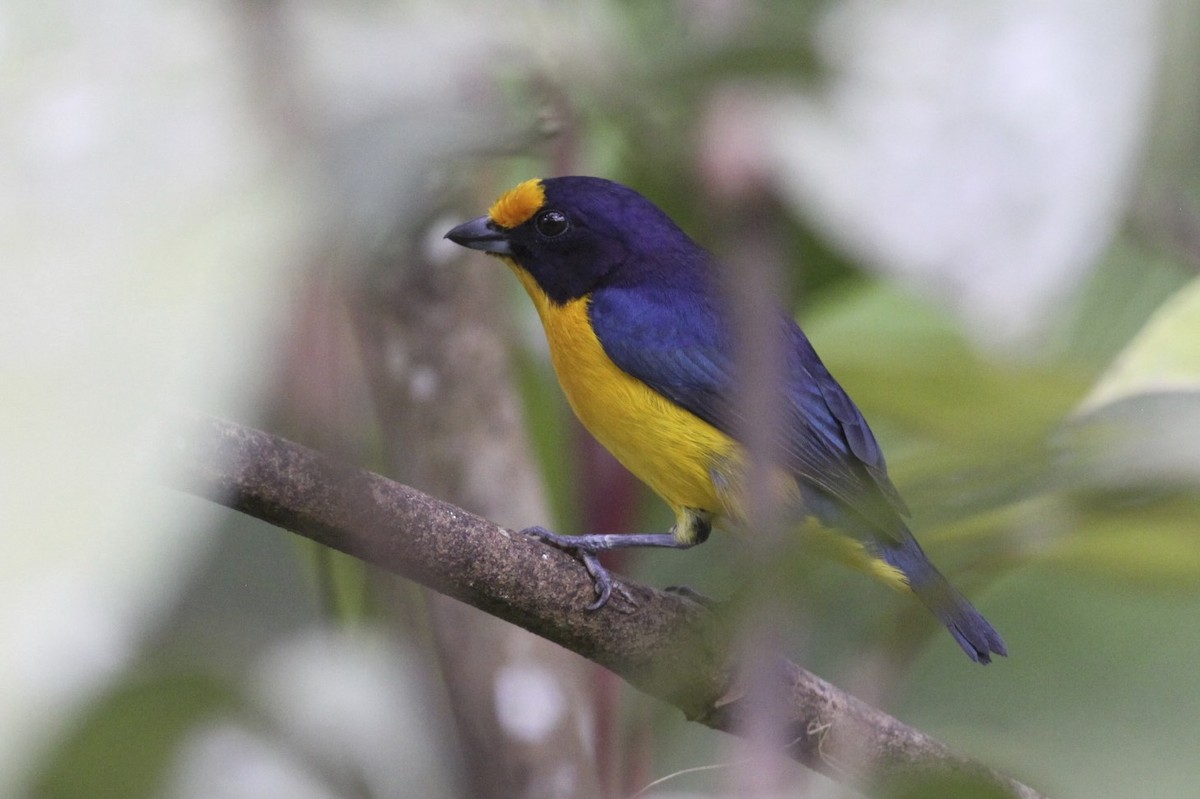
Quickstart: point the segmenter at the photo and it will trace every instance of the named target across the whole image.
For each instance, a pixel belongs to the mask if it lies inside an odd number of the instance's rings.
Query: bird
[[[737,400],[735,329],[720,285],[723,265],[645,196],[619,183],[599,177],[564,176],[526,180],[501,195],[484,215],[461,224],[444,235],[453,243],[497,257],[514,273],[532,301],[543,326],[556,376],[574,413],[593,436],[670,507],[676,520],[668,533],[559,535],[539,526],[522,531],[575,555],[591,575],[597,596],[589,611],[608,603],[615,581],[596,556],[601,551],[630,547],[689,548],[705,541],[714,527],[725,528],[743,517],[737,488],[746,457]],[[767,310],[782,348],[780,384],[783,409],[772,433],[778,445],[784,491],[800,518],[815,518],[822,527],[836,531],[865,571],[898,589],[913,593],[947,629],[971,660],[983,664],[1008,651],[999,633],[929,560],[907,525],[908,509],[888,475],[884,454],[861,412],[826,368],[794,318],[781,308]]]

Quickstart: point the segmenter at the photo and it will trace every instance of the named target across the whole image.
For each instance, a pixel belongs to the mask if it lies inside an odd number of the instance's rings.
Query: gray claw
[[[636,608],[637,603],[627,589],[619,582],[614,580],[609,572],[600,562],[595,552],[588,548],[580,546],[573,537],[560,535],[538,526],[523,529],[522,533],[563,550],[573,555],[582,562],[593,581],[597,597],[595,601],[586,607],[589,612],[593,612],[605,606],[610,601],[614,588],[632,606]]]

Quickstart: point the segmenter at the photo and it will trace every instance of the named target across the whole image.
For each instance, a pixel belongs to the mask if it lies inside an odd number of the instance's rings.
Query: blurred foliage
[[[54,768],[46,770],[32,792],[34,796],[61,799],[147,799],[160,795],[166,776],[184,739],[196,728],[234,711],[240,703],[236,688],[226,681],[191,673],[173,671],[156,675],[131,675],[75,722],[75,728],[48,757]]]
[[[306,539],[300,539],[295,544],[307,562],[307,570],[315,596],[322,602],[321,612],[323,616],[342,625],[350,626],[371,619],[376,613],[365,576],[369,568],[364,562],[342,552],[328,548]]]
[[[1005,791],[980,779],[960,774],[935,774],[908,777],[890,785],[881,786],[879,796],[885,799],[926,799],[930,797],[962,797],[966,799],[1004,799],[1010,795]]]
[[[1195,393],[1200,390],[1200,279],[1194,279],[1190,284],[1180,289],[1161,306],[1110,367],[1084,403],[1084,409],[1093,408],[1130,396],[1168,391]]]
[[[530,440],[540,464],[554,513],[555,523],[563,529],[579,529],[579,516],[576,506],[576,463],[570,456],[572,451],[571,438],[576,429],[572,426],[571,411],[561,393],[544,390],[554,378],[547,360],[530,357],[527,352],[514,359],[527,418],[536,422],[529,425]]]
[[[1166,252],[1161,248],[1150,247],[1131,236],[1118,236],[1079,290],[1078,296],[1064,306],[1060,326],[1050,341],[1049,348],[1061,348],[1064,357],[1095,374],[1104,371],[1117,354],[1141,328],[1153,311],[1183,286],[1195,274],[1178,255]]]

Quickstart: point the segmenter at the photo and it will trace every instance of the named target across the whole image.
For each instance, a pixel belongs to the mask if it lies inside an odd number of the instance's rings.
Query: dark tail
[[[1006,647],[1000,635],[961,593],[950,584],[928,559],[912,536],[907,534],[905,543],[899,544],[891,540],[878,546],[884,561],[904,573],[914,594],[947,628],[959,645],[973,661],[983,664],[989,663],[993,654],[1007,656]]]

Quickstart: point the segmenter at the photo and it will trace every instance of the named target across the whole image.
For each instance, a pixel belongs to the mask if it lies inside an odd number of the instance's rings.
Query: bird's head
[[[528,275],[551,302],[562,304],[587,295],[600,287],[679,277],[690,262],[702,258],[704,253],[666,215],[642,195],[622,185],[602,178],[576,176],[527,180],[502,195],[490,208],[488,214],[453,228],[445,237],[460,245],[503,257],[517,270]]]

